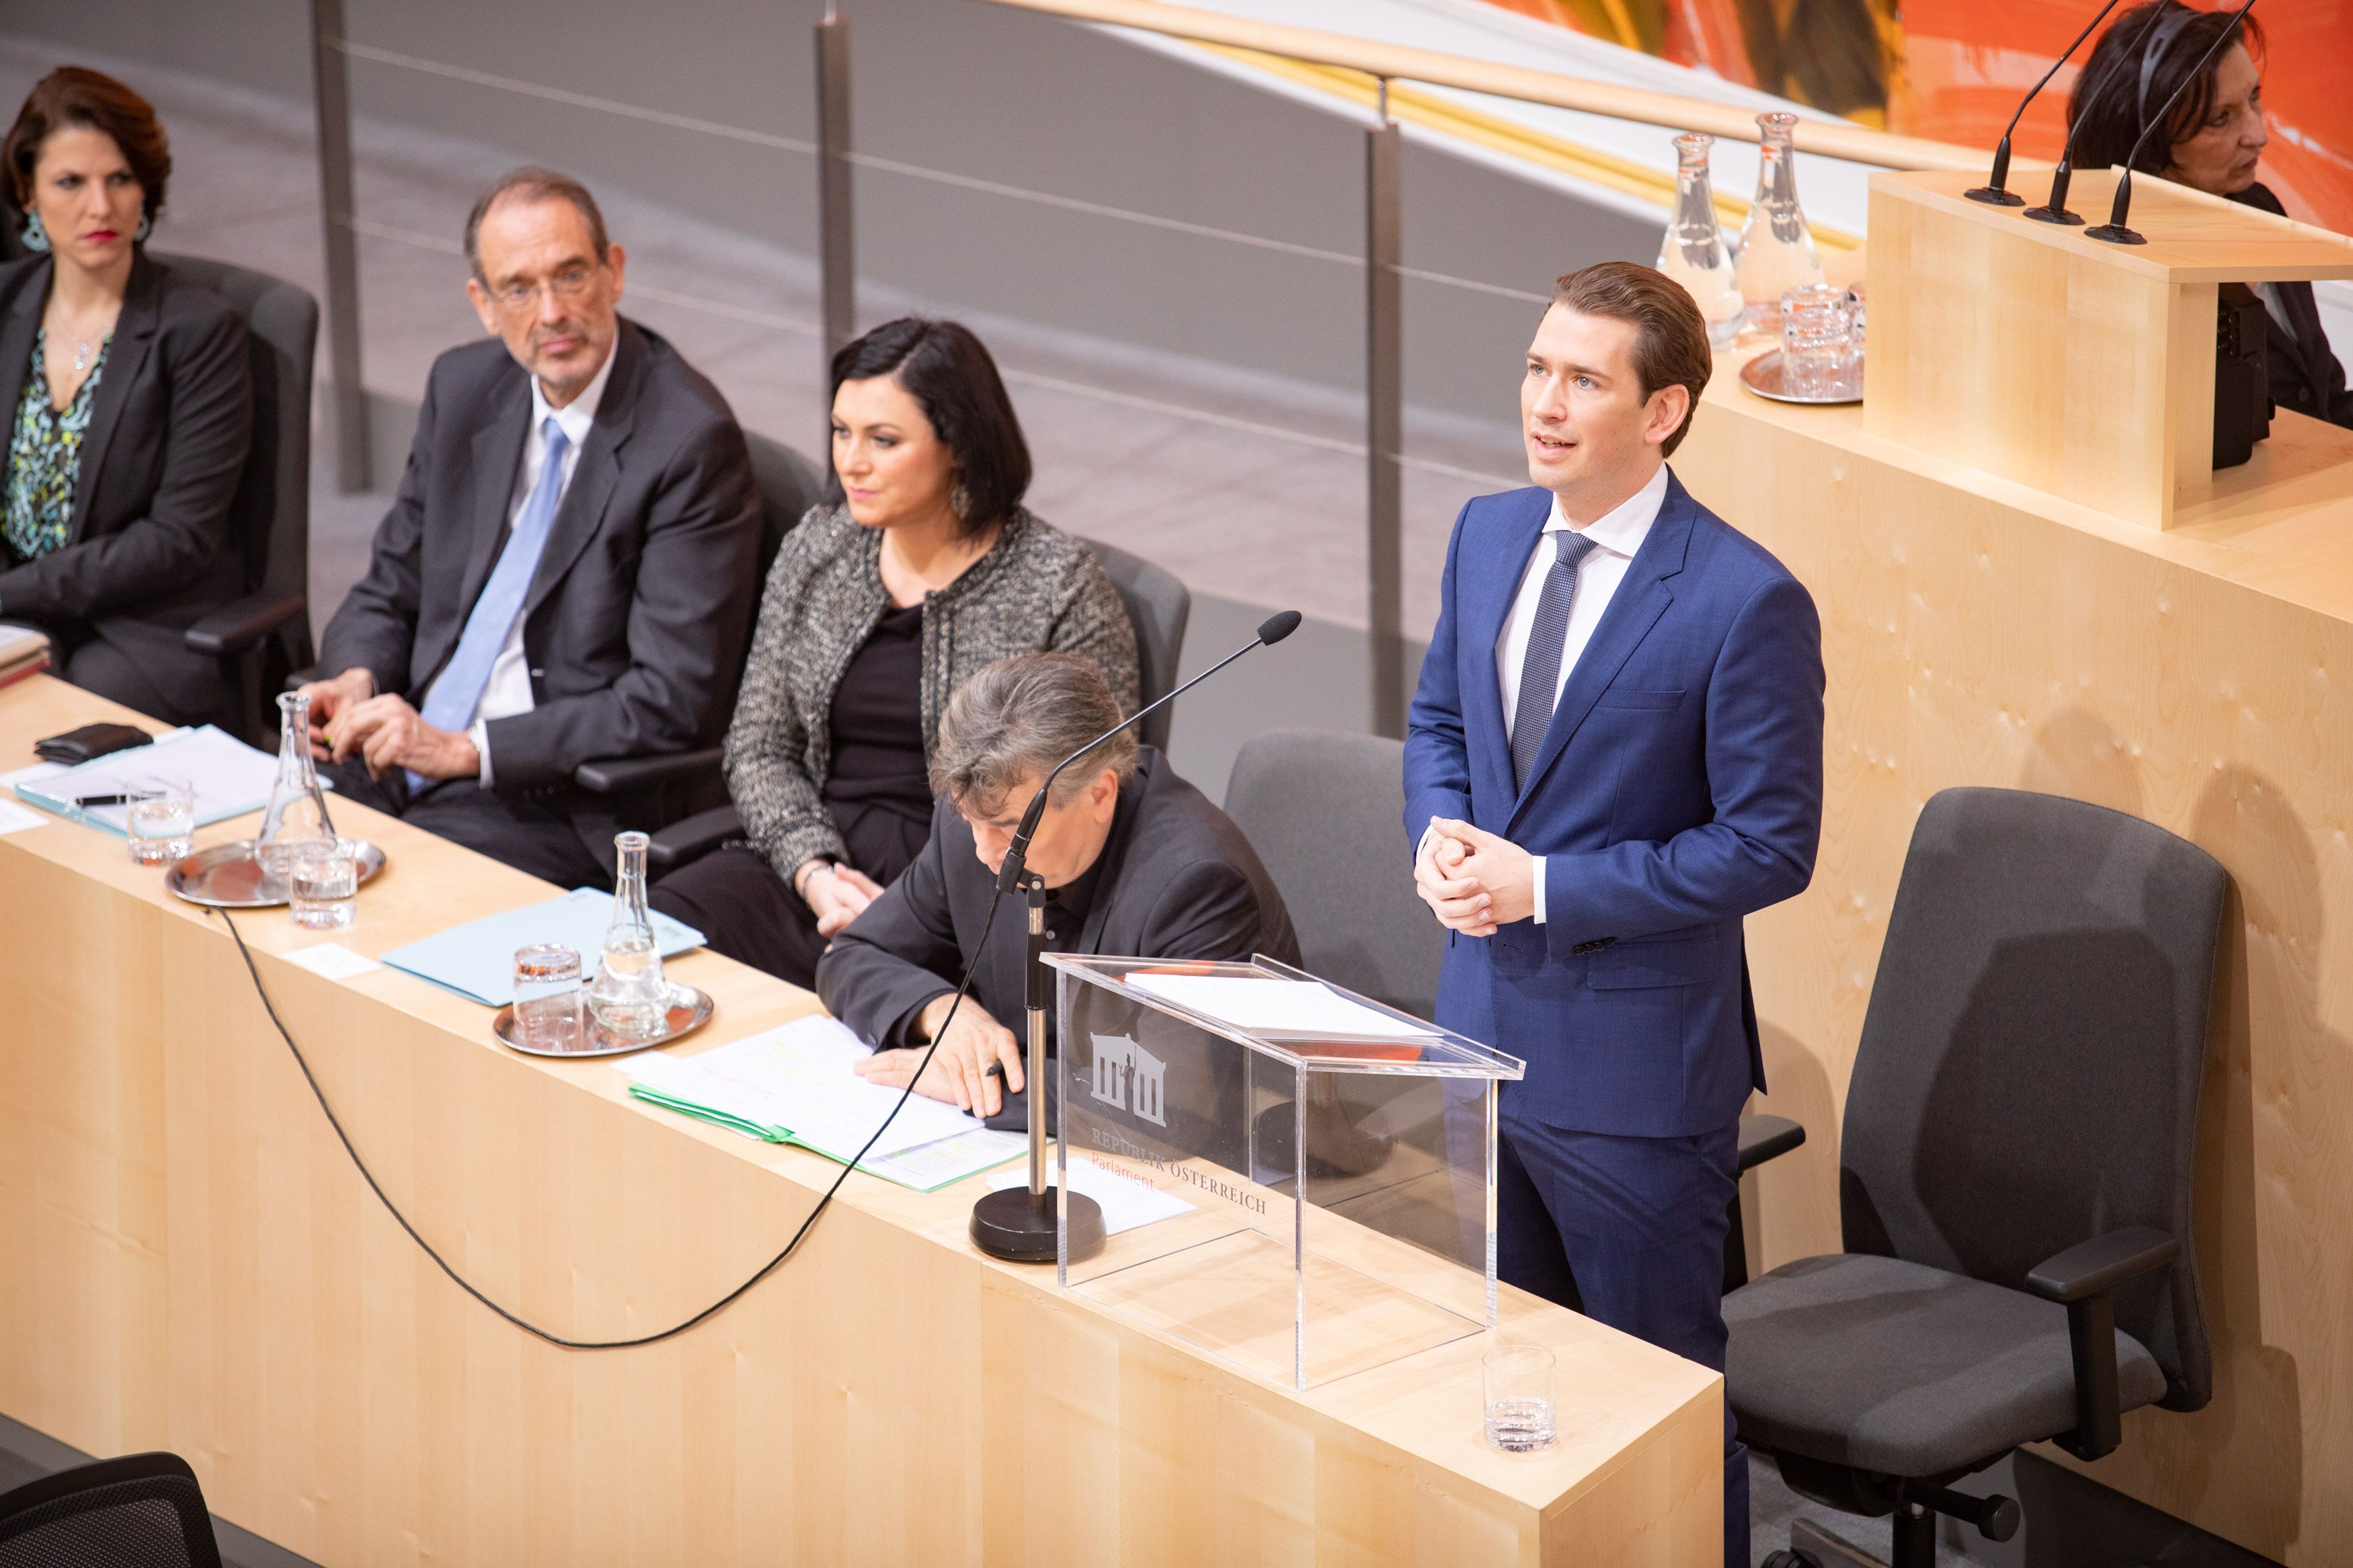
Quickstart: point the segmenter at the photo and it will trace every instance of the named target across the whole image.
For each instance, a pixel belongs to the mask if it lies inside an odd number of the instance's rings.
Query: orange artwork
[[[1991,149],[2023,92],[2099,9],[2094,0],[1488,0],[1493,5],[1896,132]],[[2295,216],[2340,232],[2353,232],[2353,0],[2297,0],[2259,11],[2268,46],[2263,66],[2271,138],[2259,174]],[[2055,158],[2060,151],[2072,61],[2028,110],[2013,143],[2021,154]]]

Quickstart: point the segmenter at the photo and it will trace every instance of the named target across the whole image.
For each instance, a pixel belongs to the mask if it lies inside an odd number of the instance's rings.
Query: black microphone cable
[[[554,1347],[577,1351],[602,1351],[642,1347],[666,1341],[698,1326],[737,1300],[787,1260],[913,1093],[967,994],[1003,898],[1000,890],[994,894],[973,958],[961,979],[950,1008],[900,1099],[851,1161],[845,1165],[779,1253],[748,1278],[710,1305],[672,1326],[641,1336],[611,1340],[572,1340],[540,1327],[498,1302],[456,1270],[421,1234],[387,1194],[368,1166],[328,1100],[305,1056],[277,1011],[259,975],[251,952],[227,910],[207,907],[207,914],[217,914],[227,925],[273,1027],[290,1049],[310,1089],[346,1153],[371,1191],[403,1230],[453,1283],[500,1318]]]

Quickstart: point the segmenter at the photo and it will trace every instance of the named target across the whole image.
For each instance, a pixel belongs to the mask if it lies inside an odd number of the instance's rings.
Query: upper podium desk
[[[2232,874],[2200,1131],[2195,1247],[2216,1371],[2214,1400],[2200,1413],[2129,1412],[2123,1447],[2087,1474],[2290,1565],[2353,1563],[2353,1401],[2345,1398],[2353,1339],[2353,1220],[2344,1184],[2353,1162],[2353,433],[2282,411],[2251,462],[2200,480],[2161,530],[1871,433],[1862,408],[1785,406],[1749,395],[1725,354],[1674,465],[1694,495],[1778,555],[1811,591],[1821,616],[1827,676],[1824,832],[1811,887],[1746,922],[1772,1110],[1807,1125],[1808,1144],[1759,1171],[1757,1237],[1767,1266],[1840,1247],[1837,1131],[1905,847],[1923,804],[1943,787],[1990,784],[2071,795],[2153,821],[2208,849]]]
[[[1504,1456],[1481,1442],[1480,1335],[1302,1393],[1254,1378],[1056,1289],[1052,1272],[987,1260],[965,1238],[976,1180],[923,1195],[856,1174],[792,1260],[712,1321],[648,1349],[565,1352],[528,1336],[460,1293],[365,1191],[269,1023],[220,919],[174,900],[107,834],[60,821],[0,836],[0,964],[9,1022],[0,1044],[0,1412],[94,1454],[168,1447],[195,1465],[215,1511],[329,1567],[437,1563],[498,1568],[807,1563],[1599,1563],[1711,1568],[1721,1562],[1721,1378],[1701,1368],[1504,1287],[1503,1331],[1557,1354],[1562,1443],[1541,1456]],[[610,1062],[526,1058],[491,1041],[489,1010],[389,968],[332,983],[274,955],[319,940],[271,910],[237,916],[269,991],[355,1144],[418,1231],[492,1299],[564,1337],[617,1339],[666,1328],[725,1295],[778,1251],[839,1167],[645,1106]],[[345,802],[337,823],[389,854],[341,942],[370,956],[473,916],[547,897],[547,885]],[[701,1050],[817,1010],[812,995],[700,950],[673,969],[717,1000],[713,1024],[675,1049]],[[123,711],[46,677],[0,690],[0,769],[30,763],[32,740]],[[250,816],[203,831],[206,844],[250,835]]]

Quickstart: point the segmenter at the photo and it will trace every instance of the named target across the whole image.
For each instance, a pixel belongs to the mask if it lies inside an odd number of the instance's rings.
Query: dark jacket
[[[813,856],[848,857],[847,847],[821,796],[831,765],[830,707],[844,673],[890,605],[879,571],[881,530],[860,526],[843,508],[813,510],[781,546],[765,589],[754,641],[724,747],[728,784],[749,840],[785,878]],[[1101,668],[1124,714],[1137,707],[1138,668],[1134,634],[1116,589],[1085,545],[1018,510],[988,550],[951,584],[924,597],[920,708],[927,758],[949,695],[972,673],[1000,658],[1045,649],[1080,654]]]
[[[659,336],[623,320],[615,348],[616,362],[523,605],[523,638],[535,706],[530,712],[491,721],[486,731],[496,788],[558,795],[598,860],[609,856],[616,804],[569,789],[574,769],[590,760],[672,753],[715,743],[723,727],[748,636],[759,533],[758,497],[743,436],[721,394]],[[434,363],[398,497],[375,534],[370,565],[322,635],[318,667],[326,678],[365,666],[381,692],[400,692],[417,704],[451,654],[503,543],[533,405],[528,375],[496,339],[448,351]]]
[[[2267,308],[2265,311],[2267,371],[2273,401],[2281,408],[2353,428],[2353,392],[2348,392],[2346,371],[2336,357],[2322,323],[2311,283],[2302,281],[2274,283],[2294,331],[2287,331]],[[2231,199],[2275,215],[2287,216],[2277,196],[2258,181]]]
[[[1142,747],[1137,773],[1124,787],[1111,833],[1090,877],[1087,904],[1074,930],[1056,930],[1050,951],[1166,959],[1244,959],[1260,952],[1294,965],[1300,958],[1296,938],[1277,888],[1240,829],[1151,747]],[[932,999],[953,990],[977,945],[997,879],[976,858],[973,831],[948,800],[936,802],[930,840],[910,868],[837,938],[818,969],[817,986],[827,1009],[861,1037],[887,1048],[912,1045],[915,1016]],[[1018,1036],[1023,1032],[1026,904],[1008,896],[975,979],[973,1001]]]
[[[1696,502],[1672,476],[1658,516],[1568,677],[1528,777],[1515,780],[1493,652],[1553,503],[1541,488],[1476,498],[1463,508],[1448,550],[1437,625],[1410,708],[1405,761],[1406,830],[1399,875],[1433,816],[1466,820],[1546,858],[1546,921],[1516,921],[1484,939],[1450,932],[1434,1021],[1526,1061],[1525,1079],[1505,1088],[1504,1106],[1554,1128],[1625,1137],[1690,1137],[1732,1127],[1764,1071],[1746,969],[1743,919],[1808,887],[1819,842],[1823,785],[1823,668],[1818,616],[1808,591],[1772,556]]]
[[[252,398],[245,323],[228,304],[142,254],[136,256],[81,446],[69,542],[47,555],[0,572],[0,616],[38,624],[69,647],[96,637],[116,646],[180,711],[158,717],[199,721],[216,716],[222,700],[217,660],[186,649],[183,634],[197,618],[238,596],[245,587],[243,556],[226,534],[251,438]],[[45,254],[0,267],[0,428],[13,426],[51,279],[52,259]]]

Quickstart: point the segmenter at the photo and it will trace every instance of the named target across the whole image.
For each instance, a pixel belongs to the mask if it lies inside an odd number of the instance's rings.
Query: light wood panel
[[[1873,176],[1868,262],[1872,379],[1864,422],[1870,432],[2156,529],[2174,526],[2179,506],[2199,498],[2211,482],[2212,366],[2218,282],[2353,277],[2353,240],[2151,178],[2136,180],[2132,222],[2150,243],[2125,247],[1961,197],[1967,177],[1928,171]],[[2104,170],[2077,175],[2070,200],[2075,209],[2105,222],[2116,175]]]
[[[1479,1335],[1301,1394],[1222,1364],[969,1247],[970,1186],[923,1195],[857,1176],[793,1262],[711,1322],[658,1347],[566,1352],[528,1338],[459,1292],[399,1231],[355,1175],[265,1016],[219,921],[174,901],[106,835],[58,822],[0,837],[0,975],[15,1024],[0,1040],[0,1411],[95,1453],[166,1447],[191,1459],[216,1511],[332,1568],[364,1564],[1102,1563],[1720,1562],[1720,1380],[1710,1373],[1514,1291],[1504,1292],[1504,1331],[1558,1355],[1565,1441],[1545,1456],[1503,1456],[1480,1443]],[[612,1338],[664,1327],[733,1287],[783,1244],[836,1167],[644,1106],[612,1064],[522,1058],[490,1043],[487,1010],[389,969],[333,984],[275,956],[314,940],[274,911],[239,917],[271,994],[364,1156],[427,1237],[491,1296],[565,1335]],[[546,886],[352,805],[337,820],[392,855],[343,942],[373,955],[469,914],[546,897]],[[675,965],[720,1003],[703,1049],[815,1009],[815,998],[703,952]],[[30,740],[120,711],[45,678],[0,691],[0,767],[30,761]]]
[[[2253,463],[2215,478],[2162,533],[1872,435],[1863,410],[1773,405],[1743,392],[1725,357],[1675,465],[1694,493],[1780,556],[1810,587],[1822,614],[1828,679],[1824,838],[1812,887],[1747,925],[1772,1093],[1762,1106],[1806,1123],[1808,1145],[1760,1172],[1760,1247],[1768,1266],[1837,1247],[1837,1124],[1903,856],[1919,809],[1933,792],[1962,784],[2024,787],[2094,801],[2163,825],[2216,854],[2233,877],[2200,1137],[2195,1243],[2216,1355],[2216,1395],[2204,1412],[2129,1414],[2120,1452],[2078,1469],[2252,1549],[2297,1566],[2353,1562],[2353,1208],[2346,1200],[2353,1150],[2353,435],[2283,411]]]
[[[990,0],[990,3],[1359,71],[1375,78],[1417,81],[1753,142],[1760,139],[1755,110],[1720,101],[1650,90],[1353,37],[1145,0]],[[1983,177],[1991,152],[1883,132],[1843,121],[1799,118],[1795,133],[1798,150],[1889,168],[1974,172]],[[2013,158],[2013,174],[2049,167],[2041,161]]]

